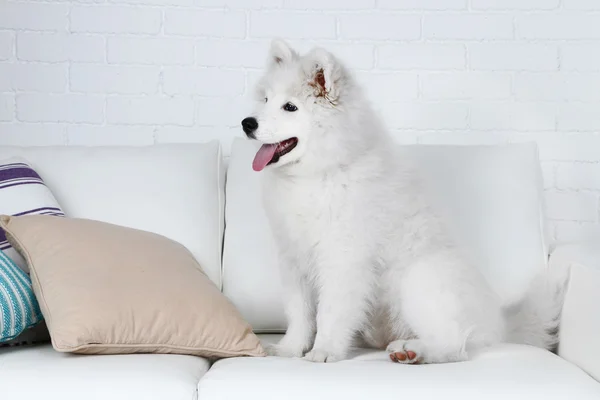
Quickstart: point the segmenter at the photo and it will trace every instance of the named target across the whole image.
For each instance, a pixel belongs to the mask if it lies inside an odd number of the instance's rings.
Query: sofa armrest
[[[594,378],[600,382],[600,244],[589,244],[570,244],[557,247],[551,254],[549,267],[552,272],[561,271],[568,272],[568,284],[566,288],[560,328],[560,341],[558,351],[559,356],[581,368]]]

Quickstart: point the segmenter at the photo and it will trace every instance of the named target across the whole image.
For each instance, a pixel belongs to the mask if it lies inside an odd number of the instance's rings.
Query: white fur
[[[298,147],[264,170],[264,199],[267,212],[279,249],[289,327],[285,336],[271,351],[276,355],[302,357],[319,362],[342,360],[357,341],[395,353],[415,352],[418,357],[403,362],[439,363],[466,360],[469,350],[507,340],[549,347],[554,341],[548,330],[555,327],[556,315],[552,291],[538,291],[520,304],[504,310],[477,267],[468,263],[444,229],[443,224],[428,200],[417,170],[412,165],[409,154],[403,153],[394,145],[352,76],[334,56],[318,48],[301,57],[283,41],[273,41],[268,69],[257,87],[258,105],[254,115],[259,123],[255,138],[265,143],[274,143],[293,137],[298,137]],[[281,108],[288,101],[299,107],[296,112],[286,112]],[[321,72],[326,86],[315,85],[315,76]]]

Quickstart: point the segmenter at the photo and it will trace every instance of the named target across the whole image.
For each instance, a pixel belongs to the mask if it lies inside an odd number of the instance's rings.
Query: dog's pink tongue
[[[252,166],[254,171],[260,171],[265,168],[266,165],[272,160],[276,150],[278,144],[263,144],[257,153],[253,161],[253,165]]]

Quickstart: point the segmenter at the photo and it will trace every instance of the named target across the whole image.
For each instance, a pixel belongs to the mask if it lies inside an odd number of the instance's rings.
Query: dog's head
[[[242,126],[247,137],[260,141],[262,145],[253,162],[253,169],[258,172],[268,166],[280,168],[284,166],[288,168],[318,168],[319,163],[324,162],[338,154],[345,145],[343,140],[352,140],[342,134],[349,120],[347,115],[352,108],[354,84],[343,65],[330,53],[318,47],[301,56],[282,40],[274,40],[271,45],[268,64],[265,72],[255,89],[256,106],[253,114],[242,121]]]

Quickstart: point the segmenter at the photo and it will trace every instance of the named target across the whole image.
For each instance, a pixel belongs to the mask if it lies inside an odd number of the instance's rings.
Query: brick
[[[251,101],[255,92],[256,86],[258,82],[265,72],[263,71],[246,71],[246,76],[245,95],[249,95],[248,97],[248,101]]]
[[[237,67],[261,68],[267,65],[267,57],[269,46],[268,42],[232,40],[225,39],[221,40],[204,39],[196,42],[196,64],[204,66]]]
[[[574,101],[596,101],[600,100],[600,73],[589,74],[581,73],[576,74],[572,73],[557,73],[521,73],[516,75],[514,87],[515,95],[517,99],[531,100],[540,100],[561,101],[565,100]]]
[[[552,104],[528,102],[520,102],[512,104],[512,116],[511,117],[513,129],[525,131],[537,131],[554,130],[556,126],[556,118],[557,110],[556,105]]]
[[[475,70],[524,70],[545,71],[558,69],[558,50],[556,46],[543,44],[523,44],[501,43],[478,43],[469,45],[469,56],[471,68]]]
[[[514,89],[515,97],[520,100],[558,100],[562,99],[565,93],[564,83],[565,79],[561,73],[555,72],[553,73],[520,73],[515,76],[514,85]]]
[[[425,99],[503,99],[511,97],[511,80],[509,75],[501,73],[454,72],[447,73],[438,73],[424,74],[421,79],[422,92]]]
[[[413,73],[384,73],[362,72],[356,74],[356,78],[366,91],[372,100],[377,103],[388,102],[394,102],[410,100],[418,98],[418,81],[417,74]]]
[[[569,43],[561,46],[561,69],[565,71],[600,71],[600,54],[597,43],[587,44]]]
[[[234,9],[265,9],[278,8],[282,6],[283,0],[194,0],[196,5],[203,7],[224,7]]]
[[[181,64],[193,64],[194,60],[194,41],[191,39],[169,38],[114,37],[109,37],[107,45],[107,58],[109,63],[136,64],[162,64],[166,65]]]
[[[467,8],[467,0],[378,0],[378,8],[388,9],[409,10],[416,10],[420,11],[425,10],[462,10]]]
[[[420,43],[406,44],[384,45],[378,46],[378,66],[384,69],[398,69],[403,70],[410,69],[441,70],[465,69],[465,49],[463,45],[459,44],[442,44]]]
[[[102,5],[94,5],[90,6],[74,6],[71,11],[70,18],[70,31],[76,32],[117,33],[127,33],[156,34],[160,32],[161,26],[161,11],[158,9],[134,7],[108,6]]]
[[[534,103],[523,103],[489,102],[476,101],[471,104],[470,120],[470,125],[472,129],[490,130],[510,130],[541,131],[554,130],[556,123],[556,107],[554,104]]]
[[[369,69],[373,68],[374,62],[374,46],[370,44],[350,43],[341,43],[337,42],[324,44],[317,41],[305,41],[294,40],[289,41],[290,45],[300,53],[305,53],[315,47],[323,47],[343,62],[348,67],[352,69]]]
[[[341,38],[346,39],[406,40],[417,39],[421,37],[421,20],[420,16],[393,15],[371,14],[350,14],[338,16],[340,33]]]
[[[167,6],[189,6],[194,5],[194,0],[108,0],[108,3],[122,4],[141,5]]]
[[[600,225],[596,223],[588,222],[562,221],[554,221],[556,232],[556,239],[560,242],[573,242],[584,241],[598,243],[598,239],[600,239]]]
[[[382,114],[385,119],[391,128],[400,129],[464,129],[467,127],[468,105],[459,103],[424,103],[409,102],[405,103],[395,103],[383,105]]]
[[[496,145],[506,143],[507,137],[505,133],[491,132],[458,132],[451,131],[447,132],[425,132],[419,135],[418,140],[418,144],[435,145]]]
[[[596,194],[577,192],[569,192],[545,191],[545,197],[547,213],[548,218],[558,220],[585,221],[597,222],[598,206],[598,197]]]
[[[145,126],[141,127],[133,126],[109,126],[69,126],[67,129],[67,135],[68,145],[101,146],[122,146],[126,145],[141,146],[154,144],[154,128]]]
[[[227,98],[223,97],[219,98],[200,98],[196,100],[196,125],[205,126],[212,126],[221,128],[226,127],[239,128],[241,120],[249,115],[253,105],[252,100],[244,96]]]
[[[375,7],[375,0],[354,0],[350,1],[346,0],[329,0],[325,1],[319,0],[304,0],[300,1],[292,0],[283,0],[283,4],[284,8],[292,9],[311,10],[350,10],[371,9]]]
[[[333,43],[327,45],[326,48],[348,67],[352,69],[371,69],[374,65],[374,46],[365,44],[355,44]]]
[[[600,39],[600,15],[594,15],[546,14],[541,15],[525,15],[517,17],[517,30],[519,38],[532,39],[554,39],[558,40],[579,39]]]
[[[105,45],[104,38],[97,36],[92,36],[76,34],[66,34],[32,33],[27,32],[17,34],[17,58],[26,61],[57,62],[69,61],[82,62],[104,62],[105,58]]]
[[[157,96],[150,97],[109,97],[107,100],[107,122],[110,124],[128,124],[151,125],[172,125],[191,126],[194,122],[194,103],[192,98],[180,96],[175,97]]]
[[[150,94],[157,93],[159,84],[160,67],[156,66],[121,66],[105,65],[83,64],[73,64],[70,69],[70,90],[73,92],[96,93],[137,94]]]
[[[409,145],[414,145],[418,143],[418,136],[424,132],[420,130],[393,129],[390,129],[390,132],[394,140],[394,142],[402,146]]]
[[[600,162],[600,153],[598,150],[600,147],[600,136],[593,132],[586,133],[566,134],[562,132],[554,132],[550,131],[546,132],[533,133],[529,132],[525,133],[520,133],[510,138],[510,142],[529,142],[533,141],[537,142],[540,152],[540,158],[544,161],[571,161],[576,160],[581,161]]]
[[[2,5],[2,12],[0,12],[0,29],[26,29],[42,31],[67,31],[69,6],[65,4],[35,3],[17,3],[4,1]]]
[[[508,130],[512,129],[512,112],[510,103],[498,102],[475,102],[471,104],[470,117],[470,125],[471,129],[490,130]]]
[[[544,189],[555,188],[556,184],[556,175],[557,163],[544,161],[540,163],[540,165],[542,174],[543,182]]]
[[[250,36],[263,38],[282,37],[293,39],[334,39],[336,36],[336,24],[335,17],[330,15],[311,13],[300,13],[285,11],[274,11],[261,13],[253,12],[250,15]]]
[[[504,15],[464,15],[425,15],[423,25],[423,37],[427,39],[437,39],[441,40],[454,39],[471,39],[475,40],[488,39],[513,39],[513,27],[512,16]]]
[[[596,131],[600,129],[600,116],[598,104],[572,103],[560,104],[558,119],[558,129],[561,130],[584,131]]]
[[[14,94],[10,93],[0,93],[0,121],[13,121],[15,114],[15,99]]]
[[[14,123],[0,123],[0,146],[40,146],[65,145],[65,127],[58,124],[36,124]]]
[[[47,64],[20,63],[0,64],[0,91],[10,91],[12,90],[61,93],[66,91],[67,83],[67,65]]]
[[[174,9],[165,11],[165,33],[170,34],[196,36],[239,38],[244,38],[246,33],[246,18],[245,13],[238,11],[201,10]]]
[[[549,10],[558,8],[561,0],[471,0],[471,7],[475,10]]]
[[[570,10],[600,10],[600,3],[596,0],[563,0],[563,5],[565,9]]]
[[[57,95],[37,93],[17,95],[17,120],[27,122],[60,122],[83,123],[101,123],[103,120],[104,98],[100,97],[96,97],[84,95],[68,94]]]
[[[7,60],[12,57],[14,50],[14,44],[15,40],[13,34],[10,32],[0,32],[0,60]]]
[[[600,163],[562,163],[557,167],[557,176],[556,174],[557,184],[558,189],[572,189],[576,190],[581,189],[585,189],[600,190]]]
[[[164,78],[163,88],[165,93],[170,94],[188,94],[206,96],[234,96],[243,94],[245,83],[245,75],[243,71],[224,70],[213,68],[173,67],[169,67],[164,69]]]

